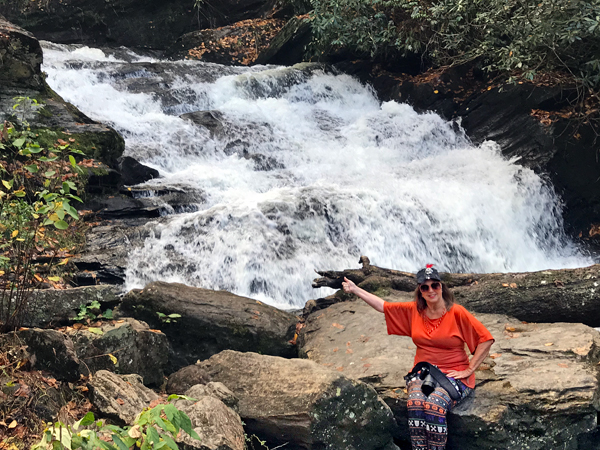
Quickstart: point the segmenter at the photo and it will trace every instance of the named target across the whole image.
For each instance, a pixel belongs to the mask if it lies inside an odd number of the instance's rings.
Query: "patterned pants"
[[[408,420],[412,446],[412,450],[444,450],[446,445],[448,430],[447,431],[446,414],[451,408],[457,405],[460,401],[453,401],[445,390],[438,386],[427,398],[421,390],[422,381],[418,377],[411,380],[408,384]],[[461,382],[457,380],[463,389],[462,400],[470,393],[471,389],[467,387]]]

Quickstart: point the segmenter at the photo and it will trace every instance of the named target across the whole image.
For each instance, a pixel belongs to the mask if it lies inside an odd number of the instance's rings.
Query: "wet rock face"
[[[273,445],[287,443],[286,448],[295,449],[363,450],[378,449],[396,450],[392,437],[395,432],[395,424],[390,410],[377,396],[375,390],[365,384],[345,377],[338,372],[330,370],[310,361],[294,359],[290,360],[251,353],[224,351],[201,363],[215,381],[223,382],[239,399],[239,411],[248,433],[253,433]]]
[[[146,321],[152,328],[160,328],[168,337],[175,352],[174,370],[186,365],[193,364],[199,359],[205,359],[225,349],[234,349],[240,351],[257,351],[262,353],[288,357],[295,357],[295,347],[288,342],[294,337],[297,318],[290,314],[252,299],[242,297],[223,291],[214,291],[186,286],[178,283],[155,282],[148,285],[142,290],[131,290],[123,299],[122,310],[133,317]],[[166,315],[178,313],[181,317],[167,323],[162,323],[157,312]]]
[[[63,43],[78,43],[98,45],[104,44],[163,49],[169,46],[181,35],[194,30],[226,25],[248,18],[266,16],[276,3],[272,0],[231,0],[202,2],[199,10],[194,9],[194,3],[187,0],[175,0],[167,2],[159,0],[112,0],[108,1],[84,0],[60,0],[38,1],[13,0],[0,4],[0,14],[31,31],[40,39]]]
[[[42,50],[39,43],[32,34],[25,30],[8,22],[0,14],[0,86],[6,87],[39,88],[43,87],[43,80],[41,76]]]
[[[526,324],[506,316],[487,314],[476,314],[477,318],[488,328],[496,340],[487,359],[476,373],[477,389],[449,414],[449,450],[464,450],[509,448],[516,449],[578,448],[576,442],[593,433],[597,426],[599,384],[600,332],[581,324]],[[384,316],[360,301],[335,304],[326,309],[313,312],[308,317],[299,339],[300,354],[320,364],[337,370],[346,376],[371,384],[394,412],[404,441],[408,441],[404,375],[411,370],[416,348],[409,337],[387,336]],[[386,299],[396,301],[411,301],[411,294],[394,292]]]

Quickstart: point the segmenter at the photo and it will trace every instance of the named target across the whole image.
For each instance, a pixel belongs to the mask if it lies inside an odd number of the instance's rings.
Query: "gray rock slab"
[[[117,305],[120,301],[120,288],[112,285],[94,285],[62,290],[52,289],[47,289],[33,290],[29,299],[26,312],[24,315],[25,321],[24,326],[35,327],[60,324],[69,320],[76,316],[80,306],[89,305],[92,301],[97,301],[102,304],[107,305]]]
[[[239,410],[248,434],[255,434],[273,445],[284,445],[288,449],[314,449],[347,450],[395,449],[392,438],[396,428],[392,413],[386,404],[381,401],[372,387],[308,360],[284,358],[231,351],[224,351],[199,364],[211,375],[213,381],[221,382],[231,390],[239,400]]]

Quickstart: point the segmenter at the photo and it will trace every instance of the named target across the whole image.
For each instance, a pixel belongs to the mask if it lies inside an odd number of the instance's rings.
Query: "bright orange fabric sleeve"
[[[454,305],[453,308],[456,308],[455,314],[456,322],[467,345],[472,355],[480,343],[495,339],[493,337],[487,328],[461,305]]]
[[[388,334],[392,334],[404,336],[411,336],[412,322],[412,318],[414,309],[414,302],[397,302],[399,303],[384,302],[384,313],[386,321]]]

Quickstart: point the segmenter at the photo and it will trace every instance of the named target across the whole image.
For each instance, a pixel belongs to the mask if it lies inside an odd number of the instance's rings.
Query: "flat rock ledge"
[[[600,332],[583,324],[557,323],[553,324],[523,323],[507,316],[491,314],[474,314],[490,330],[496,340],[488,357],[477,372],[477,389],[448,415],[450,432],[448,450],[502,449],[537,450],[556,448],[589,450],[590,436],[597,434],[600,405],[599,386]],[[361,301],[351,301],[337,304],[309,314],[299,339],[300,355],[351,378],[371,384],[392,410],[400,427],[400,440],[409,441],[406,415],[406,397],[404,375],[412,369],[415,347],[410,338],[387,335],[384,317]],[[411,294],[396,293],[392,301],[411,301]]]
[[[366,384],[308,360],[284,358],[232,351],[224,351],[199,364],[211,377],[214,382],[220,382],[227,386],[239,400],[238,406],[240,416],[246,425],[246,432],[267,440],[270,446],[285,444],[285,449],[296,450],[302,449],[353,450],[398,450],[392,439],[397,429],[391,410],[377,395],[374,389]]]

